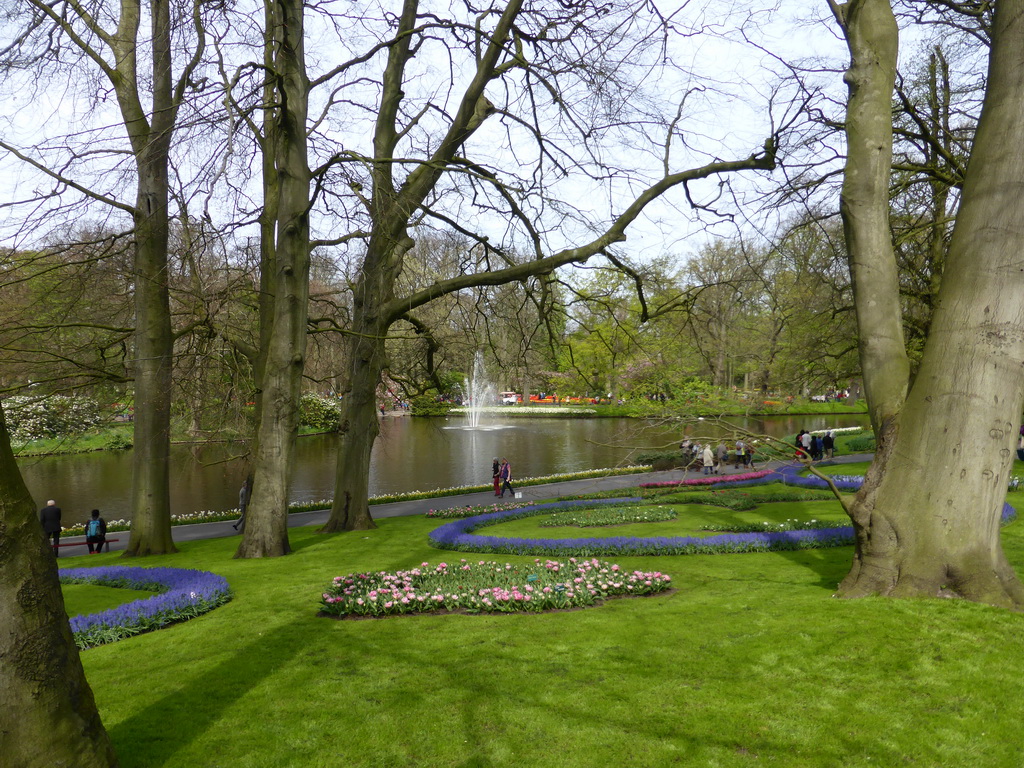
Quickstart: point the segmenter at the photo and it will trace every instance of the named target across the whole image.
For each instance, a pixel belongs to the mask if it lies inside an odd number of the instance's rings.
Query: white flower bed
[[[511,414],[522,415],[544,414],[548,413],[555,414],[596,414],[596,409],[589,408],[554,406],[518,406],[482,406],[477,408],[457,407],[451,409],[450,413],[467,413],[471,411],[488,414],[498,414],[507,415]]]

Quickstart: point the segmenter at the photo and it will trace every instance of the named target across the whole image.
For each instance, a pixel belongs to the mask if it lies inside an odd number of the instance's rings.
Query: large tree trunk
[[[999,526],[1024,398],[1024,256],[1024,159],[1018,149],[1024,142],[1024,86],[1018,74],[1024,69],[1024,1],[1003,0],[997,5],[988,87],[940,292],[920,371],[899,415],[895,419],[851,511],[857,533],[857,549],[852,570],[840,586],[840,595],[955,596],[1006,607],[1024,607],[1024,590],[1005,558],[1000,543]]]
[[[137,148],[138,185],[135,216],[135,296],[136,318],[135,409],[132,497],[133,525],[124,557],[177,552],[171,535],[169,476],[170,426],[173,340],[168,292],[168,170],[171,139],[175,117],[171,83],[170,24],[168,4],[160,0],[152,0],[151,7],[153,70],[152,74],[153,112],[148,132],[140,131],[137,105],[129,98],[124,105],[128,129]]]
[[[372,448],[379,433],[379,416],[375,400],[376,390],[381,378],[385,353],[383,335],[375,338],[368,335],[356,338],[352,346],[353,360],[350,387],[343,400],[343,421],[336,468],[335,494],[329,519],[319,532],[329,533],[350,530],[364,530],[376,527],[369,510],[368,499],[369,493],[368,486]]]
[[[72,635],[63,602],[55,561],[36,518],[35,507],[15,462],[3,416],[0,409],[0,764],[22,768],[65,766],[69,768],[107,768],[118,765],[109,737],[103,726]]]
[[[140,179],[139,211],[152,210],[152,216],[138,215],[136,221],[135,287],[136,322],[135,406],[132,493],[133,520],[129,543],[123,557],[176,552],[171,533],[169,489],[170,412],[172,334],[167,288],[167,191],[165,174],[162,179]]]
[[[379,245],[379,235],[371,238],[360,281],[354,291],[353,318],[353,332],[350,337],[350,372],[347,390],[342,402],[342,432],[337,457],[335,491],[330,518],[320,530],[325,533],[375,528],[368,506],[368,487],[371,453],[379,428],[376,394],[386,362],[385,340],[391,320],[381,314],[385,306],[393,300],[397,274],[405,254],[413,246],[413,241],[403,234],[397,238],[399,244],[389,247]],[[385,242],[394,242],[389,236]]]
[[[889,0],[851,0],[843,6],[832,6],[844,29],[851,54],[851,64],[844,78],[849,88],[846,124],[847,160],[842,192],[841,206],[859,333],[859,345],[870,416],[879,444],[884,442],[890,421],[903,405],[909,378],[909,361],[906,353],[900,308],[897,266],[889,228],[889,181],[892,159],[892,102],[898,53],[898,30]]]
[[[309,173],[306,148],[306,121],[309,84],[306,76],[303,43],[303,4],[301,0],[279,0],[274,3],[280,35],[274,69],[279,80],[280,105],[277,110],[278,120],[271,127],[274,135],[265,135],[263,140],[273,144],[278,189],[272,320],[260,386],[260,411],[255,454],[254,481],[243,538],[235,557],[266,557],[290,553],[287,526],[290,481],[298,423],[298,403],[305,360],[309,281]]]

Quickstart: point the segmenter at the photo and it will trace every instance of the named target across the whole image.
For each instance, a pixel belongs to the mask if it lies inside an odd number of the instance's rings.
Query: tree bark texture
[[[387,241],[381,245],[379,235],[371,238],[362,277],[354,292],[353,319],[354,325],[349,344],[349,358],[351,362],[349,385],[342,403],[342,431],[336,467],[336,489],[329,520],[320,530],[325,533],[376,528],[368,506],[370,462],[373,445],[379,433],[379,416],[375,398],[386,362],[385,340],[392,320],[381,313],[393,299],[397,272],[395,267],[413,243],[408,237],[398,244]]]
[[[847,161],[840,203],[849,260],[859,334],[860,355],[868,397],[869,414],[879,443],[885,440],[890,420],[901,409],[909,381],[909,365],[903,333],[896,259],[891,240],[889,220],[889,186],[893,148],[892,105],[898,50],[898,29],[889,0],[852,0],[841,7],[832,6],[846,35],[852,62],[844,77],[849,89],[846,123]]]
[[[0,410],[0,764],[14,768],[109,768],[119,764],[98,712],[70,628],[57,575],[56,562],[36,516],[35,507],[16,464],[3,416]]]
[[[1005,607],[1024,608],[1024,590],[1001,550],[999,527],[1024,401],[1024,158],[1019,150],[1024,140],[1024,0],[1003,0],[997,5],[987,91],[936,308],[919,372],[885,444],[879,452],[851,512],[858,538],[853,568],[840,587],[839,595],[956,596]]]
[[[254,482],[243,538],[235,557],[281,556],[290,552],[287,530],[290,481],[298,422],[298,408],[305,357],[309,285],[309,232],[310,180],[306,144],[306,125],[309,86],[304,63],[302,0],[281,0],[273,3],[274,12],[266,17],[276,25],[265,33],[276,37],[277,46],[271,76],[276,80],[279,105],[276,110],[277,120],[267,125],[272,133],[263,136],[272,146],[277,191],[274,259],[272,323],[266,338],[266,356],[260,384],[260,411],[254,461]]]
[[[135,303],[136,313],[134,394],[135,406],[132,494],[133,526],[123,557],[177,552],[172,538],[169,481],[170,427],[173,339],[168,290],[168,171],[171,140],[176,114],[171,82],[171,22],[167,0],[152,0],[150,7],[152,22],[152,88],[153,108],[149,126],[145,126],[134,78],[120,88],[131,92],[122,99],[122,109],[136,155],[138,182],[135,217]],[[130,39],[137,39],[137,29]]]

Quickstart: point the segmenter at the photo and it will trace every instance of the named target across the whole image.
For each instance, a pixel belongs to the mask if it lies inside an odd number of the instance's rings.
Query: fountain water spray
[[[482,409],[496,403],[496,386],[487,380],[484,364],[483,351],[477,351],[474,356],[474,360],[471,373],[465,380],[465,387],[464,392],[470,397],[467,411],[469,429],[476,429],[480,427],[480,420]]]

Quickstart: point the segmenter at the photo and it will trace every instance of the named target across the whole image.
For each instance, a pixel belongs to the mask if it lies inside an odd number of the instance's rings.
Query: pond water
[[[632,419],[558,419],[484,417],[480,429],[466,429],[467,418],[428,419],[388,415],[381,419],[381,435],[376,442],[371,463],[370,495],[490,483],[492,457],[508,457],[515,477],[536,476],[624,465],[638,452],[676,447],[685,433],[695,437],[718,437],[724,427],[712,422],[661,424]],[[38,508],[50,497],[64,510],[64,524],[86,521],[92,508],[99,508],[107,520],[130,517],[131,451],[94,453],[23,459],[18,462]],[[242,444],[217,443],[202,445],[173,445],[170,470],[172,514],[236,508],[243,473]],[[333,493],[337,438],[330,435],[300,437],[292,480],[291,501],[331,499]],[[815,416],[762,417],[730,420],[748,431],[782,438],[803,429],[821,429],[868,425],[867,416]]]

